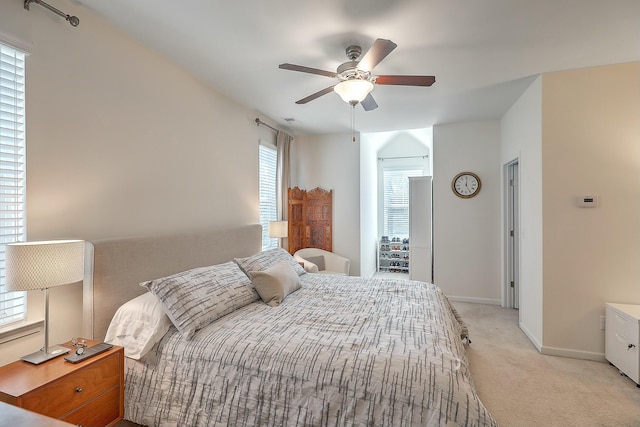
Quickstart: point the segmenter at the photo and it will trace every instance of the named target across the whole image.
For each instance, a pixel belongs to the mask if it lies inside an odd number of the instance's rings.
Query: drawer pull
[[[633,349],[631,348],[637,347],[633,344],[631,343],[629,344],[628,345],[628,350]]]
[[[84,390],[80,387],[78,387],[75,389],[76,393],[80,393]]]

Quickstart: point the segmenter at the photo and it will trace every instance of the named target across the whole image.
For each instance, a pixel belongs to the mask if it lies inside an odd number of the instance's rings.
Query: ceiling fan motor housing
[[[346,78],[347,78],[352,75],[355,75],[357,71],[357,66],[359,63],[359,61],[350,61],[342,64],[338,66],[337,70],[337,74],[341,75]]]
[[[343,81],[345,80],[356,79],[370,80],[370,73],[361,71],[357,67],[360,61],[356,60],[361,56],[362,48],[356,45],[352,45],[348,47],[345,50],[347,58],[351,60],[338,66],[337,71],[338,78]]]

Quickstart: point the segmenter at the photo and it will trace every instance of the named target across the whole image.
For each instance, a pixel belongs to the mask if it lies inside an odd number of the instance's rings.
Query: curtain
[[[277,154],[276,194],[277,212],[277,218],[284,221],[288,220],[288,189],[290,186],[290,146],[293,138],[288,134],[278,130],[276,142]],[[281,248],[288,249],[288,238],[281,238],[280,242]]]

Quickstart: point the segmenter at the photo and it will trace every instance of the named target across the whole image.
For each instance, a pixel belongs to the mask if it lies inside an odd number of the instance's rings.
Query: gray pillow
[[[285,250],[281,248],[276,248],[267,250],[246,258],[235,258],[234,260],[242,270],[248,276],[251,271],[264,271],[277,263],[278,261],[283,260],[290,264],[294,271],[299,275],[305,274],[305,271],[293,257]]]
[[[316,265],[317,266],[319,271],[321,271],[325,270],[325,260],[323,255],[319,255],[319,256],[308,257],[304,258],[305,260],[310,262]]]
[[[164,310],[175,326],[188,340],[200,329],[208,325],[215,320],[238,309],[258,300],[259,296],[251,286],[251,282],[233,261],[217,265],[197,268],[158,279],[139,284],[146,288],[160,300]]]
[[[262,271],[252,271],[248,273],[255,288],[263,301],[270,306],[276,306],[280,304],[287,295],[301,288],[301,283],[299,277],[287,261],[281,260],[274,265],[267,269]]]

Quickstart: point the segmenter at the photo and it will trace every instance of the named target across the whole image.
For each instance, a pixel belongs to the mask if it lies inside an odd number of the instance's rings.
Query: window
[[[259,215],[262,228],[262,250],[278,247],[278,239],[268,237],[268,228],[269,222],[277,220],[276,172],[277,170],[277,152],[275,146],[260,142],[259,148],[259,195],[260,203],[259,207],[260,211]]]
[[[25,63],[25,53],[0,43],[0,326],[26,319],[26,292],[6,292],[4,283],[5,253],[5,244],[26,240],[25,223]]]
[[[409,237],[409,177],[418,176],[423,176],[423,169],[385,169],[383,171],[383,235],[402,238]]]

